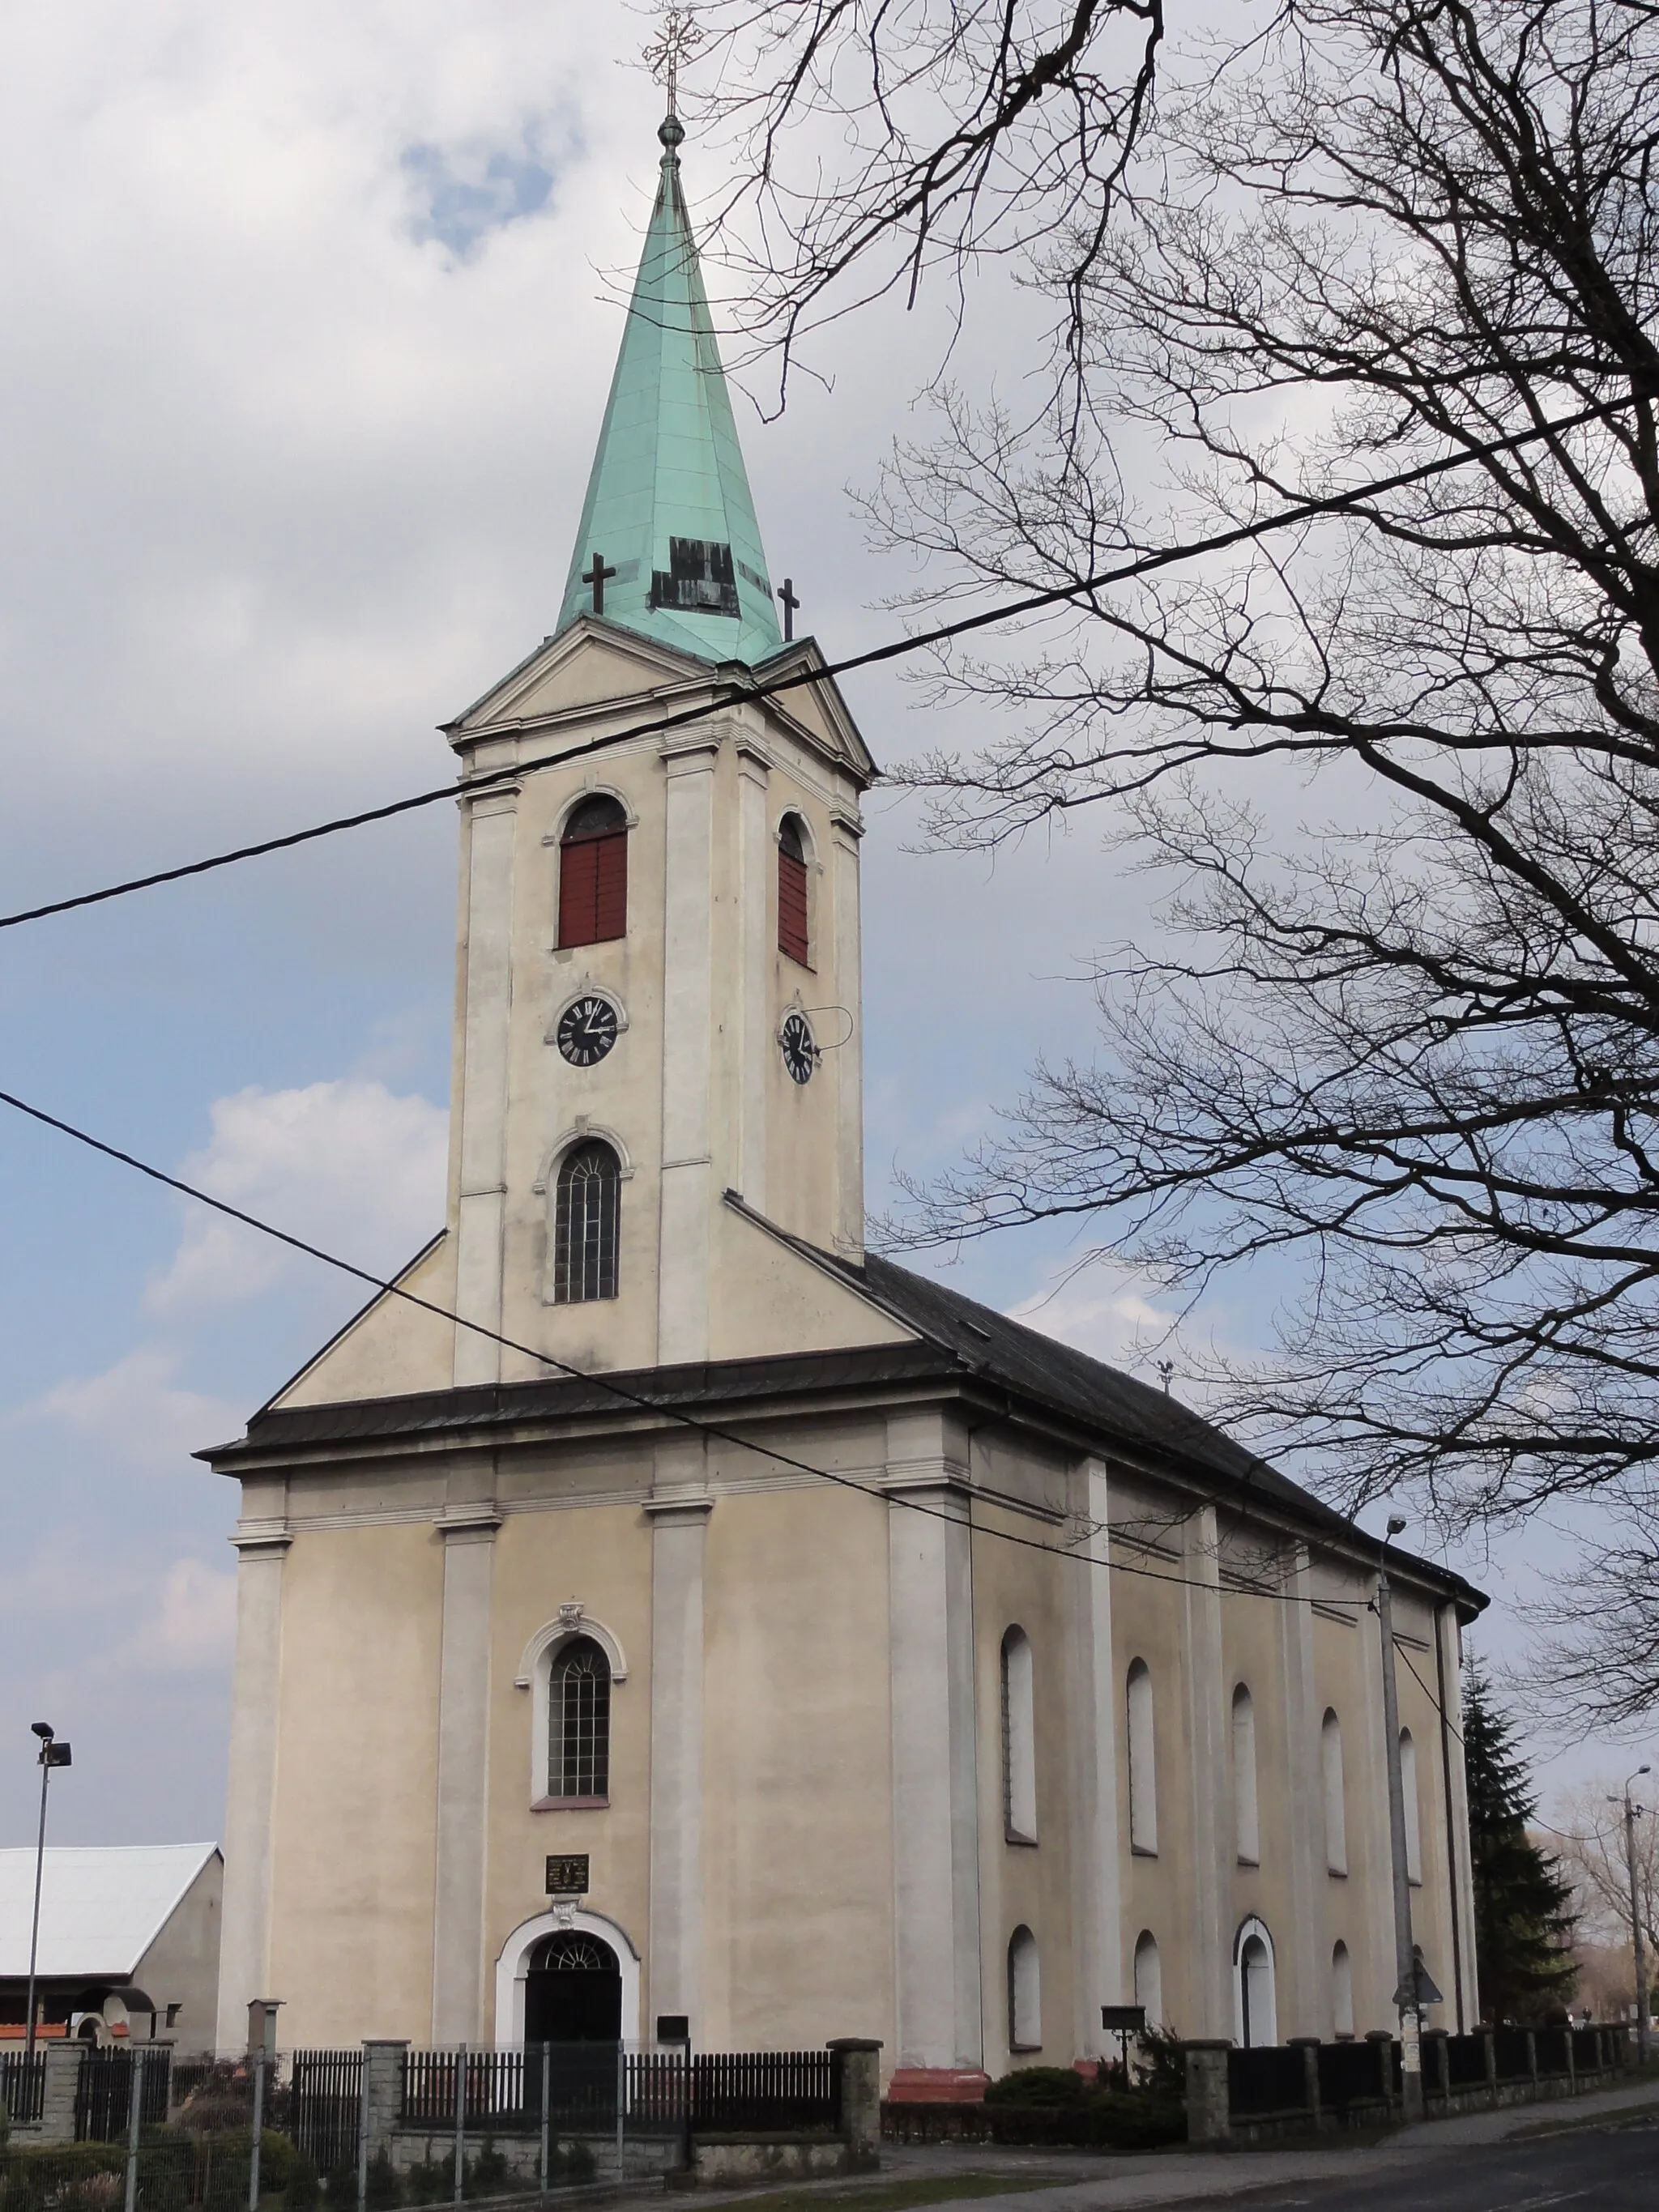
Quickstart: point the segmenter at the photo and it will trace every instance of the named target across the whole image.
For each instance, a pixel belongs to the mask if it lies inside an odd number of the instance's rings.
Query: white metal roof
[[[42,1978],[129,1976],[217,1847],[214,1843],[175,1845],[50,1848],[45,1853],[37,1972]],[[36,1855],[33,1847],[0,1850],[0,1978],[25,1978],[27,1972]]]

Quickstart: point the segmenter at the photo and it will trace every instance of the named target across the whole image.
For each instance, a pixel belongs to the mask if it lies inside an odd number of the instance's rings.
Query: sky
[[[10,909],[445,781],[453,763],[436,728],[521,658],[553,621],[655,174],[659,98],[632,58],[646,33],[631,13],[517,0],[337,3],[82,0],[52,9],[3,0],[8,60],[0,90],[0,906]],[[233,1489],[190,1455],[230,1436],[358,1302],[351,1287],[0,1109],[0,1845],[33,1838],[34,1718],[72,1739],[76,1765],[54,1784],[53,1836],[61,1842],[185,1841],[220,1833],[234,1610]],[[454,815],[446,805],[337,841],[0,936],[0,1086],[373,1269],[395,1267],[441,1220],[454,908]],[[878,787],[864,847],[867,1184],[877,1210],[897,1171],[933,1172],[986,1128],[1036,1055],[1088,1053],[1093,1008],[1079,977],[1095,948],[1146,927],[1146,887],[1106,854],[1094,825],[987,858],[919,854],[909,804]],[[890,636],[910,570],[867,547],[850,492],[869,485],[944,349],[942,302],[906,317],[891,302],[825,341],[778,421],[739,400],[739,422],[772,572],[793,576],[809,627],[833,655]],[[1144,1359],[1160,1295],[1043,1235],[969,1250],[950,1279],[1107,1358]],[[847,687],[878,760],[975,740],[975,709],[927,710],[893,677]],[[951,368],[964,382],[1020,374],[1030,311],[1012,298],[974,322]],[[1541,1536],[1493,1559],[1456,1559],[1499,1599],[1481,1649],[1517,1649],[1509,1600],[1549,1571]],[[1238,1291],[1212,1300],[1202,1320],[1223,1341],[1249,1343],[1261,1317]],[[1576,1745],[1545,1778],[1624,1770],[1621,1748]],[[684,149],[693,202],[724,179]]]

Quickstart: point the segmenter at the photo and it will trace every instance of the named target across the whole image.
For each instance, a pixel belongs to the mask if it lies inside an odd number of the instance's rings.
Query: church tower
[[[1193,2036],[1231,2035],[1237,2018],[1319,2034],[1340,1958],[1340,2025],[1382,2024],[1395,1978],[1373,1642],[1356,1628],[1375,1580],[1366,1539],[1169,1398],[863,1248],[859,808],[875,768],[814,642],[783,631],[696,261],[670,112],[658,189],[554,629],[446,731],[459,764],[460,863],[447,1218],[406,1270],[208,1460],[241,1487],[218,2045],[242,2048],[251,1999],[276,1997],[295,2045],[649,2040],[654,2022],[716,2052],[879,2039],[890,2094],[969,2096],[1008,2065],[1102,2056],[1101,2006],[1139,2002]],[[1434,1973],[1475,2016],[1460,1754],[1406,1681],[1424,1838],[1419,1934]],[[1396,1559],[1394,1619],[1457,1700],[1457,1631],[1481,1601],[1449,1575]],[[1253,1761],[1248,1854],[1231,1808],[1243,1712]],[[1346,1805],[1340,1866],[1317,1820]]]

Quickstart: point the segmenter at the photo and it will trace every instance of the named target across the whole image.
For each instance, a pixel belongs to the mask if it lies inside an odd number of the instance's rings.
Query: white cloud
[[[360,1266],[382,1273],[399,1265],[442,1224],[447,1142],[447,1112],[419,1095],[396,1096],[379,1081],[349,1077],[279,1091],[251,1087],[212,1103],[212,1141],[182,1164],[181,1179]],[[299,1268],[315,1270],[319,1265],[227,1218],[192,1206],[176,1253],[146,1290],[145,1304],[154,1313],[174,1317],[257,1296]]]
[[[234,1570],[216,1570],[197,1558],[175,1559],[167,1571],[153,1612],[134,1634],[122,1656],[142,1670],[163,1673],[221,1672],[229,1664],[234,1641],[236,1583]]]
[[[12,1423],[33,1419],[60,1422],[75,1432],[105,1448],[112,1458],[147,1467],[179,1463],[204,1444],[240,1431],[242,1417],[230,1404],[179,1386],[173,1381],[180,1361],[178,1352],[159,1346],[140,1346],[98,1375],[65,1379],[9,1415]]]
[[[1152,1303],[1128,1272],[1108,1268],[1098,1263],[1082,1274],[1064,1281],[1058,1289],[1036,1294],[1009,1310],[1012,1317],[1113,1366],[1145,1375],[1156,1358],[1170,1356],[1167,1340],[1183,1316]]]

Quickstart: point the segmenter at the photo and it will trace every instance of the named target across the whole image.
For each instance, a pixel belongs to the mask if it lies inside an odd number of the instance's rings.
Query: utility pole
[[[1644,1809],[1632,1803],[1630,1784],[1651,1770],[1645,1764],[1626,1778],[1622,1795],[1627,1869],[1631,1899],[1636,2003],[1638,2063],[1646,2063],[1650,2045],[1648,1983],[1635,1839],[1635,1820]]]
[[[71,1746],[67,1742],[58,1742],[52,1725],[39,1721],[30,1726],[40,1744],[38,1762],[41,1769],[41,1780],[33,1899],[27,1994],[26,2060],[33,2059],[36,2039],[36,1990],[39,1934],[47,1810],[47,1796],[50,1772],[55,1768],[71,1765]]]
[[[1391,1595],[1387,1565],[1388,1540],[1405,1530],[1404,1518],[1391,1516],[1382,1543],[1376,1600],[1381,1639],[1397,1978],[1395,2001],[1399,2014],[1404,2116],[1408,2122],[1421,2120],[1425,2115],[1421,2061],[1421,2021],[1412,1922]]]

